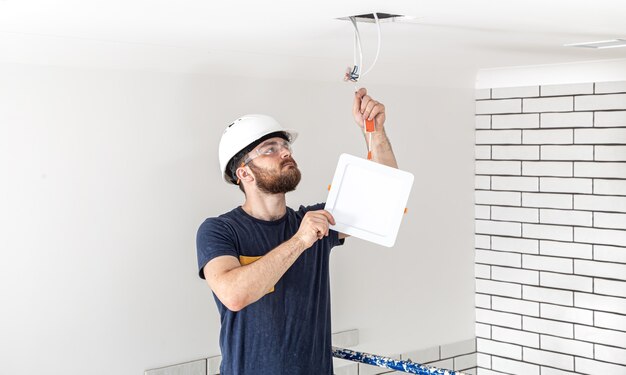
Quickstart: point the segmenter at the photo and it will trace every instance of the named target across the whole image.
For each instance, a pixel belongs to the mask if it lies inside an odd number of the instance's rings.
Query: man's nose
[[[280,153],[281,158],[286,158],[291,156],[291,151],[286,147],[282,147]]]

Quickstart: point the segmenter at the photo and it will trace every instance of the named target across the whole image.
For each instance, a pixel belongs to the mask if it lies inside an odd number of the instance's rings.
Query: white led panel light
[[[334,230],[391,248],[395,243],[397,235],[404,213],[414,178],[414,174],[347,154],[341,154],[326,203],[325,209],[331,213],[335,219],[336,224],[330,227]]]

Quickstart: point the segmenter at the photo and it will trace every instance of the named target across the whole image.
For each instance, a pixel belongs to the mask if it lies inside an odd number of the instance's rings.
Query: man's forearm
[[[304,243],[295,237],[293,237],[272,250],[253,263],[243,266],[233,268],[219,277],[218,282],[213,289],[218,297],[230,310],[237,311],[258,300],[270,291],[276,284],[284,274],[293,264],[306,248]]]
[[[390,142],[386,134],[384,128],[383,130],[372,133],[372,160],[378,163],[395,168],[399,168]],[[369,134],[365,133],[366,141],[369,141]]]

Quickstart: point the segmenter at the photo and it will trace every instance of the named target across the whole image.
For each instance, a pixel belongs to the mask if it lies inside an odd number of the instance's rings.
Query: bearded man
[[[286,206],[285,194],[294,190],[300,181],[301,173],[292,155],[292,144],[297,135],[294,131],[286,130],[273,118],[263,115],[247,115],[236,120],[226,128],[220,142],[219,153],[221,171],[226,182],[239,186],[245,197],[244,204],[220,216],[206,219],[199,228],[197,235],[197,252],[200,277],[206,280],[212,291],[221,319],[220,344],[222,359],[220,374],[225,375],[278,375],[333,375],[332,357],[329,272],[330,249],[343,243],[345,235],[329,229],[334,220],[331,214],[323,209],[324,203],[293,209]],[[354,94],[353,111],[355,121],[362,128],[366,119],[375,121],[375,132],[371,138],[374,161],[397,168],[397,163],[384,129],[385,107],[368,95],[363,87]]]

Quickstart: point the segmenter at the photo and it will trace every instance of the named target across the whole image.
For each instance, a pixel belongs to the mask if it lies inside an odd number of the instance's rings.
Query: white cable
[[[361,77],[366,75],[375,65],[378,59],[381,47],[381,32],[380,23],[378,18],[377,13],[373,13],[374,19],[375,17],[375,22],[377,26],[378,34],[378,43],[376,55],[374,60],[372,64],[367,71],[364,72],[361,76]]]
[[[351,20],[355,30],[355,53],[358,45],[359,60],[359,64],[357,66],[356,64],[356,52],[355,55],[355,65],[358,69],[356,74],[359,74],[359,79],[361,76],[360,72],[364,71],[362,66],[363,60],[362,46],[361,42],[360,35],[355,17],[350,17],[350,21]]]

